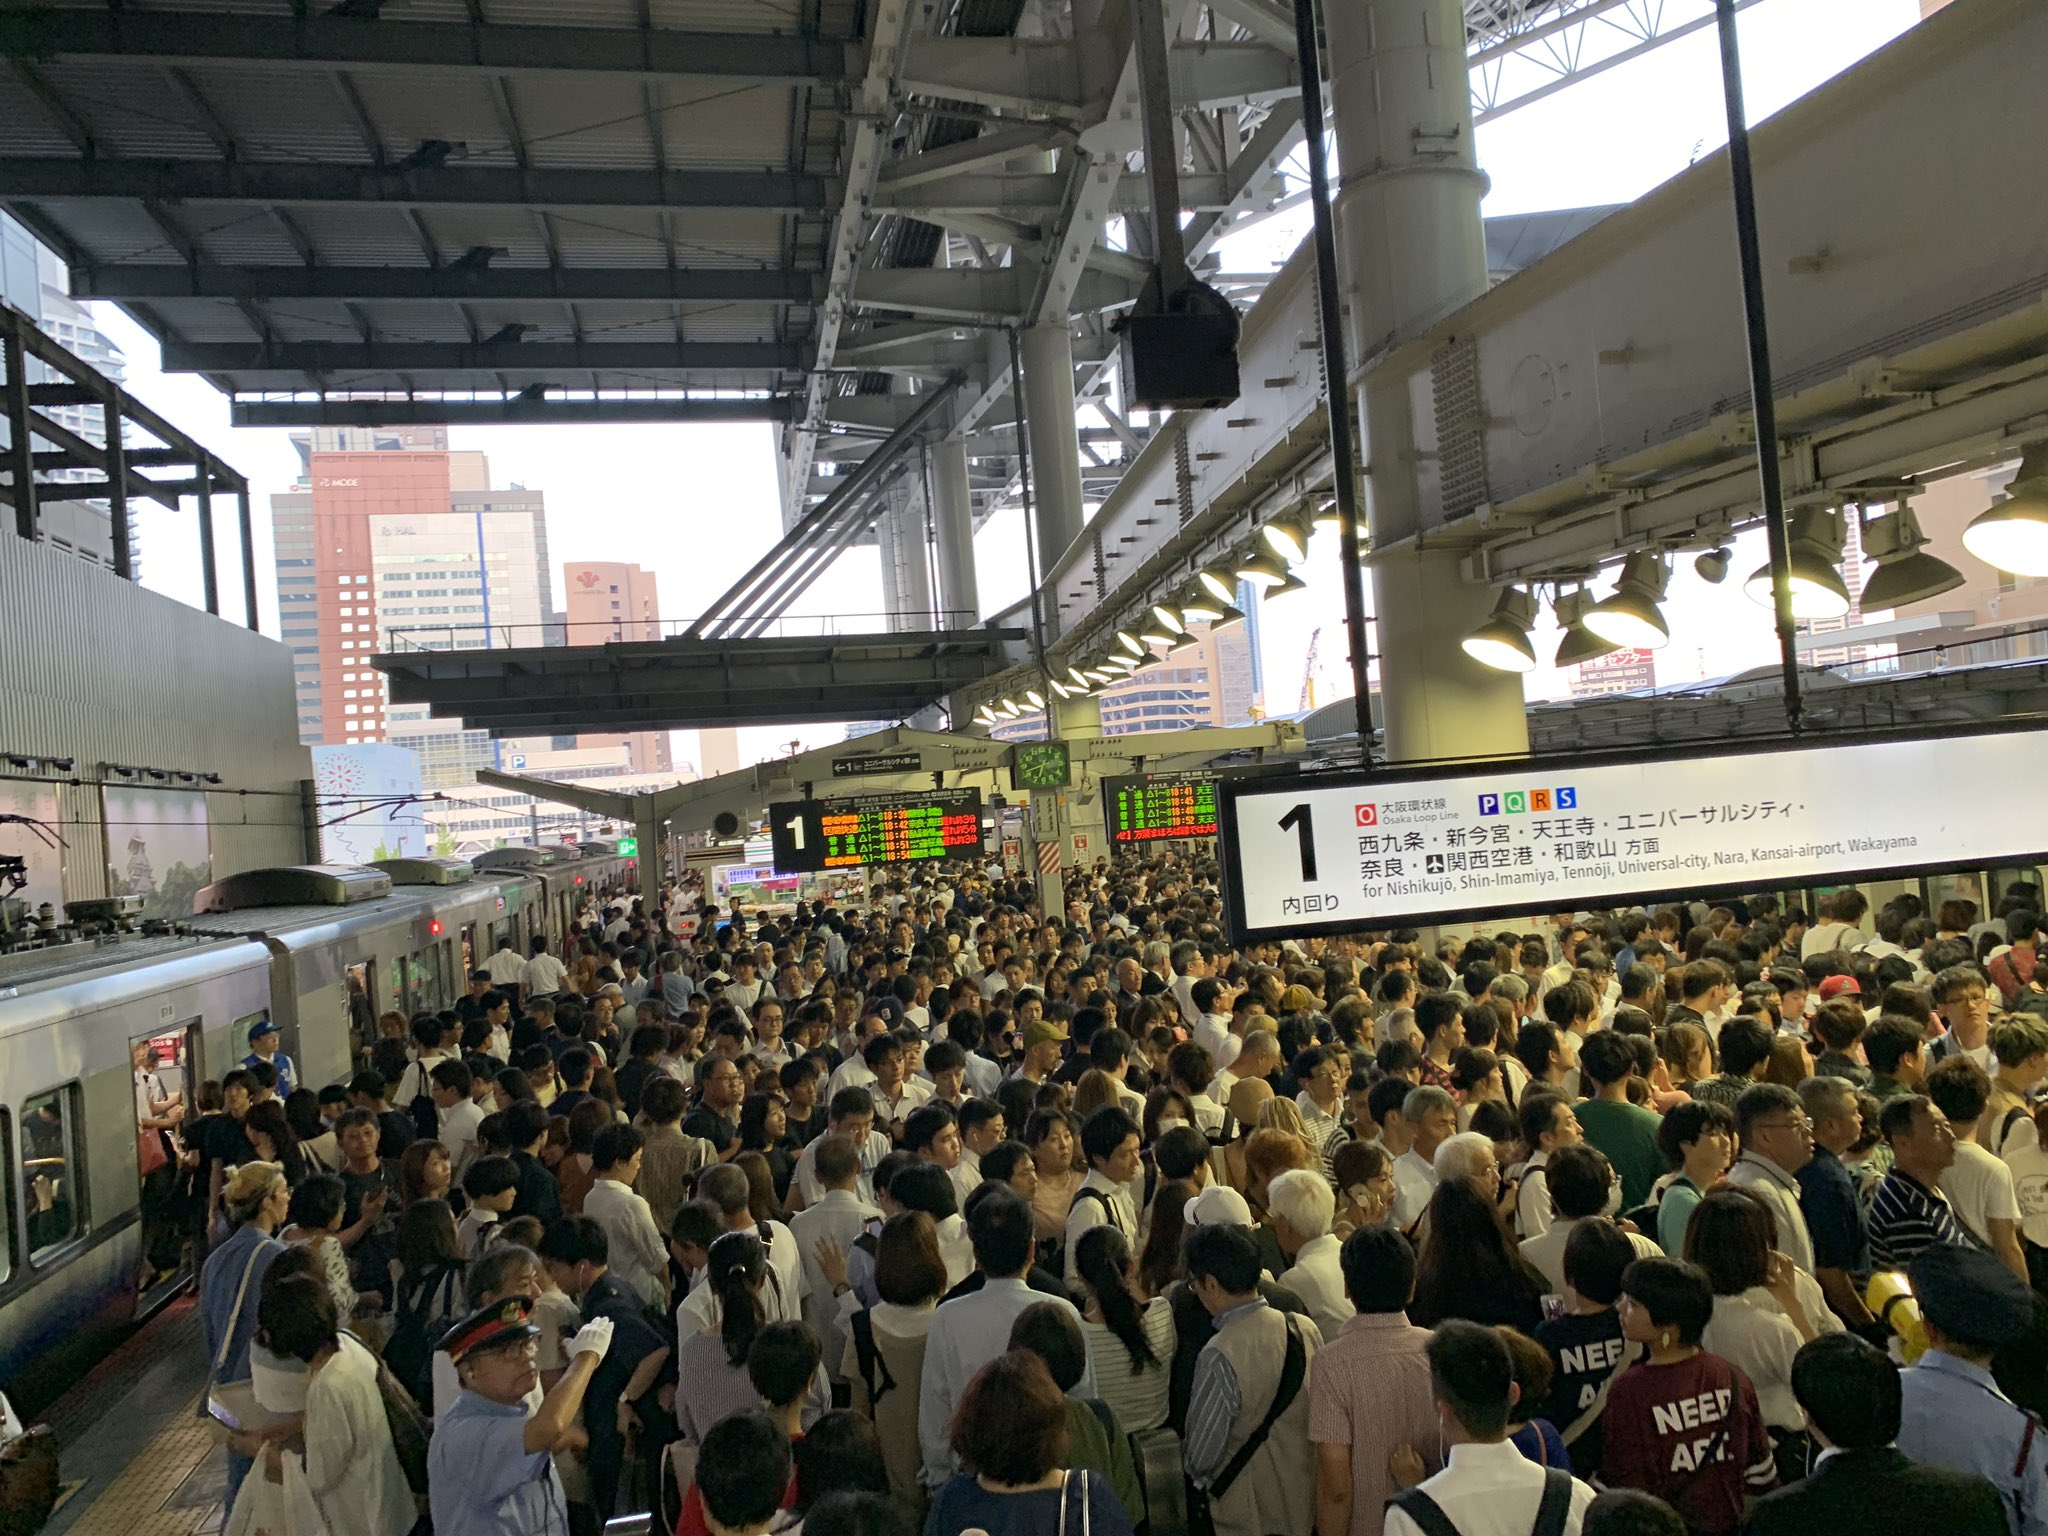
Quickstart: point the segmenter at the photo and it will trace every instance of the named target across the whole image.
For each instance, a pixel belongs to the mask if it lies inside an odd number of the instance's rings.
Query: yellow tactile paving
[[[70,1528],[70,1536],[196,1536],[221,1529],[220,1505],[209,1501],[198,1507],[173,1507],[172,1501],[189,1476],[217,1447],[205,1421],[194,1416],[195,1400],[153,1440],[105,1490],[98,1493]]]

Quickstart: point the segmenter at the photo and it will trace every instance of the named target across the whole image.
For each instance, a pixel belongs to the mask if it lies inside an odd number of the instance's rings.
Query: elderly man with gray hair
[[[1410,1149],[1395,1160],[1396,1197],[1393,1216],[1395,1226],[1405,1231],[1413,1227],[1423,1214],[1440,1178],[1434,1161],[1439,1147],[1458,1132],[1456,1102],[1448,1091],[1432,1086],[1421,1086],[1411,1090],[1402,1104],[1402,1117],[1415,1137]]]
[[[1292,1262],[1279,1281],[1299,1295],[1325,1338],[1333,1337],[1356,1312],[1346,1294],[1341,1259],[1341,1242],[1332,1232],[1336,1205],[1330,1184],[1320,1173],[1295,1169],[1275,1176],[1268,1186],[1267,1205],[1280,1247]]]

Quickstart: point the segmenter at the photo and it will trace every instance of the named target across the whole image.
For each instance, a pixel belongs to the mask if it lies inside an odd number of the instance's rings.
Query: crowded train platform
[[[692,875],[648,906],[621,890],[585,896],[562,943],[485,956],[452,1009],[366,1018],[343,1081],[294,1083],[271,1035],[154,1128],[176,1173],[158,1210],[197,1283],[47,1413],[67,1441],[48,1532],[241,1533],[757,1533],[1170,1532],[1311,1536],[1945,1530],[2026,1536],[2044,1519],[2047,1241],[2048,967],[2036,972],[2041,888],[2016,881],[1986,904],[1834,889],[1810,912],[1769,897],[1550,914],[1423,942],[1413,929],[1231,945],[1213,855],[1178,843],[1067,872],[1062,912],[998,860],[878,874],[866,899],[720,909]],[[45,1436],[17,1440],[4,1485],[20,1530]]]

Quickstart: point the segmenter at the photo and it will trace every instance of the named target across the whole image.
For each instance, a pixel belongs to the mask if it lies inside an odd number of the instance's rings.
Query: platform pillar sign
[[[1067,835],[1068,796],[1061,791],[1038,791],[1031,794],[1028,828],[1032,839],[1042,908],[1048,917],[1065,912],[1064,882],[1061,872],[1063,842]],[[1049,868],[1046,862],[1046,853],[1049,848],[1053,861]]]

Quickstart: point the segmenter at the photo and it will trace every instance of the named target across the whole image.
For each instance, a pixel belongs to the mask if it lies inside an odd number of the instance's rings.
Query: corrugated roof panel
[[[732,267],[781,266],[783,261],[783,220],[780,214],[740,210],[679,214],[673,222],[678,264],[689,266]]]
[[[596,210],[585,212],[558,211],[549,215],[564,266],[658,268],[667,266],[667,248],[662,241],[661,220],[657,213],[622,210]],[[688,215],[672,215],[671,224],[681,226]],[[678,265],[691,265],[688,254],[678,253]]]
[[[637,29],[639,25],[639,0],[485,0],[487,19],[494,23],[515,25]],[[773,10],[773,6],[761,0],[760,10]]]
[[[290,212],[296,224],[306,233],[323,265],[346,266],[385,265],[418,268],[428,265],[421,247],[399,209],[380,205],[349,206],[295,206]]]
[[[377,339],[466,344],[471,340],[470,331],[460,308],[453,304],[395,303],[364,303],[355,307],[368,319]]]
[[[214,139],[207,133],[198,114],[161,70],[116,61],[61,60],[39,66],[52,92],[87,125],[101,152],[125,156],[214,158],[218,152]]]
[[[194,243],[209,260],[225,265],[298,265],[301,258],[280,224],[268,209],[209,204],[188,204],[166,211],[166,215],[190,234]]]
[[[260,333],[233,303],[224,300],[180,299],[156,302],[147,306],[182,340],[193,342],[247,342],[258,339]]]
[[[36,204],[37,218],[27,221],[55,227],[63,241],[101,264],[143,263],[158,264],[179,260],[178,251],[162,230],[137,204],[106,202],[65,202]]]
[[[442,139],[457,145],[456,158],[462,162],[481,165],[509,165],[515,163],[506,132],[493,103],[488,82],[479,76],[444,70],[429,77],[407,73],[379,73],[355,69],[349,76],[388,153],[395,158],[410,154],[428,139]]]
[[[716,81],[665,81],[656,86],[656,110],[668,163],[672,166],[699,166],[707,168],[784,168],[790,163],[791,89],[786,86],[721,86]]]
[[[330,77],[304,70],[195,66],[189,71],[196,86],[236,141],[241,157],[254,161],[311,160],[353,164],[368,163],[369,155],[350,113]]]
[[[297,299],[286,301],[269,301],[258,307],[260,312],[270,325],[273,334],[283,340],[340,343],[353,343],[360,340],[360,331],[343,306],[338,303]]]
[[[76,158],[77,151],[56,120],[12,70],[0,71],[0,152],[11,156],[42,155]]]
[[[704,342],[736,342],[773,340],[777,334],[777,306],[758,303],[733,303],[729,304],[701,304],[684,306],[683,334],[686,340]]]
[[[474,247],[490,247],[506,253],[493,258],[493,266],[536,267],[547,265],[547,258],[537,222],[531,212],[518,208],[444,207],[421,210],[421,219],[445,260],[454,261]]]
[[[507,88],[512,92],[533,165],[542,167],[653,169],[656,162],[638,83],[526,78]]]
[[[659,29],[692,32],[767,33],[788,34],[796,31],[796,6],[786,3],[771,3],[767,0],[648,0],[652,24]],[[827,27],[823,35],[843,38],[847,32]],[[498,0],[491,0],[495,10]]]

